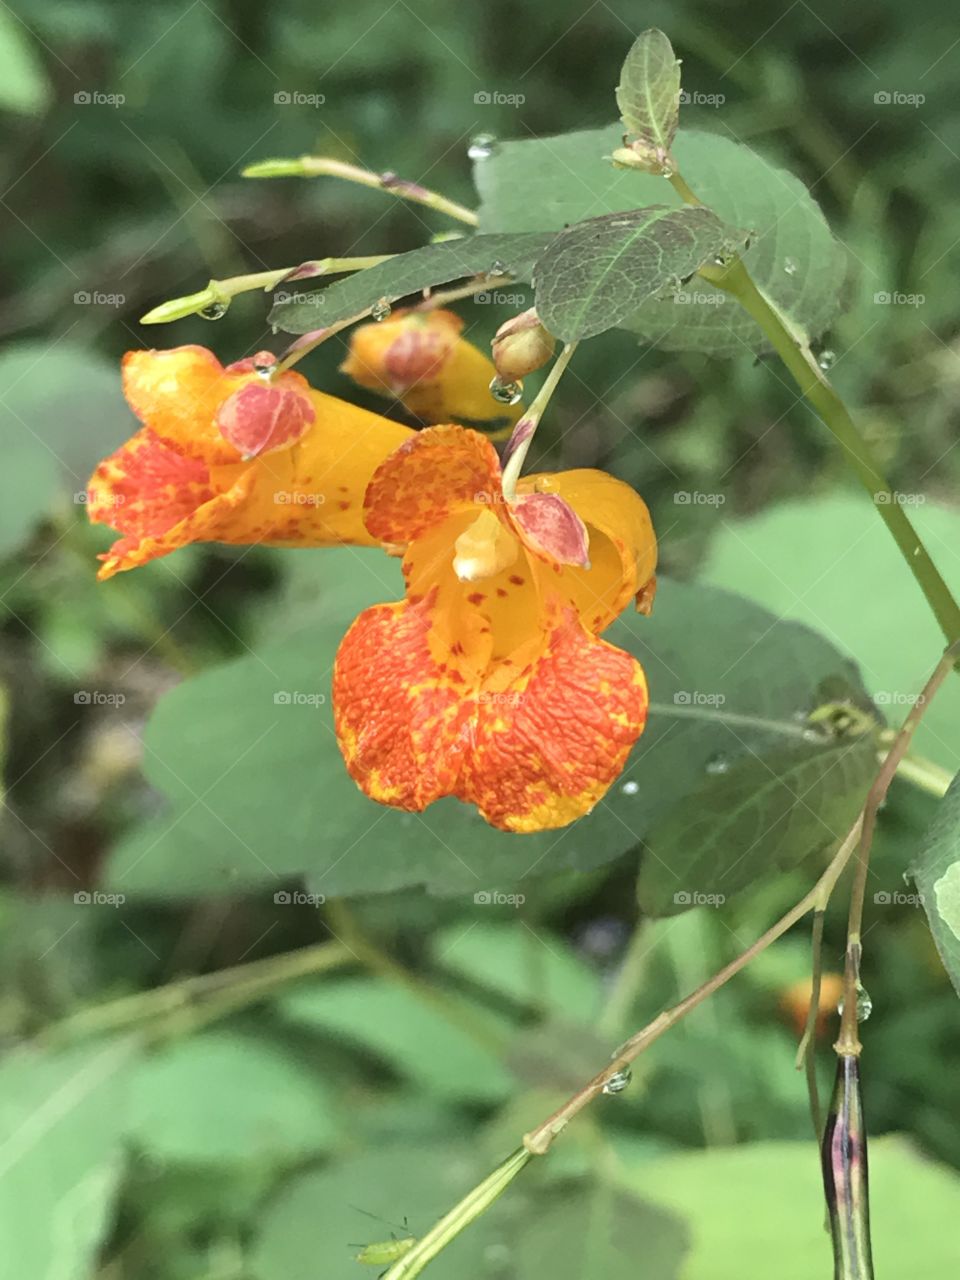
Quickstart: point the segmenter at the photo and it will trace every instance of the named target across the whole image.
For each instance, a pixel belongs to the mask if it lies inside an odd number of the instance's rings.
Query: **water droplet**
[[[798,270],[798,265],[794,259],[787,257],[784,262],[784,272],[790,276],[794,276]]]
[[[496,149],[496,139],[494,135],[487,133],[480,133],[471,139],[467,152],[468,158],[474,161],[480,161],[490,158]]]
[[[254,357],[253,362],[253,367],[256,374],[265,381],[269,381],[276,372],[278,365],[276,359],[271,356],[269,360],[266,357],[266,353],[264,353],[264,358]]]
[[[856,1012],[858,1023],[862,1023],[869,1019],[873,1009],[873,1004],[870,995],[858,980],[857,987]],[[843,1001],[841,1000],[838,1005],[838,1012],[842,1017],[843,1011]]]
[[[615,1095],[624,1091],[630,1083],[632,1076],[632,1069],[628,1066],[622,1070],[615,1072],[606,1082],[603,1086],[602,1092],[607,1095]]]
[[[390,301],[385,297],[381,297],[373,306],[370,313],[373,320],[377,322],[381,322],[390,316],[392,309]]]
[[[279,327],[275,323],[270,325],[272,335],[276,337],[279,332]]]
[[[639,789],[639,783],[634,780],[628,780],[621,785],[621,792],[625,795],[634,795],[638,793]]]
[[[513,405],[519,402],[522,396],[523,387],[521,382],[503,380],[498,376],[493,378],[489,385],[490,394],[498,403]]]
[[[487,274],[490,276],[500,276],[508,274],[508,270],[505,264],[500,260],[496,258],[489,268]]]
[[[723,753],[717,753],[708,758],[705,768],[707,773],[715,775],[724,774],[729,770],[730,762],[727,756]]]
[[[199,314],[201,318],[210,321],[220,320],[227,313],[229,304],[226,302],[221,302],[217,301],[212,303],[200,310]]]
[[[822,370],[829,370],[835,364],[837,357],[835,352],[829,349],[825,349],[817,356],[817,363]]]

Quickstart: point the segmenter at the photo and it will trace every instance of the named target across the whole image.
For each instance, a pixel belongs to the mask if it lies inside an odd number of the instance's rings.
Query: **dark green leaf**
[[[561,339],[569,342],[591,337],[621,324],[647,300],[672,285],[675,294],[683,281],[707,261],[743,246],[746,236],[738,236],[706,208],[653,206],[623,214],[609,215],[581,222],[558,235],[537,263],[535,272],[536,302],[539,317],[548,330]]]
[[[679,112],[680,66],[669,39],[659,29],[649,29],[639,36],[628,53],[622,68],[616,96],[622,119],[631,141],[638,140],[654,157],[663,157],[669,150],[676,132]]]
[[[536,877],[564,870],[596,868],[637,847],[678,805],[695,814],[702,795],[715,804],[726,778],[707,771],[718,754],[730,762],[734,794],[740,795],[741,772],[733,767],[743,757],[769,778],[756,756],[791,771],[807,759],[832,764],[848,751],[870,753],[869,742],[845,744],[804,735],[803,716],[826,701],[866,699],[854,667],[819,636],[728,593],[670,582],[664,584],[651,620],[625,614],[605,636],[638,656],[646,668],[653,698],[648,725],[622,776],[591,815],[563,830],[523,836],[494,831],[470,808],[450,798],[417,815],[384,808],[364,797],[347,777],[335,740],[327,698],[334,651],[363,593],[371,603],[399,595],[396,566],[376,551],[297,552],[316,559],[318,576],[340,563],[348,566],[355,584],[344,609],[322,594],[313,626],[301,614],[296,633],[243,659],[182,683],[161,702],[146,733],[146,767],[149,778],[172,802],[172,810],[130,835],[114,854],[108,877],[118,890],[169,896],[257,887],[270,898],[289,876],[304,874],[312,888],[329,896],[384,892],[416,884],[484,906],[491,890],[536,892]],[[785,862],[824,843],[830,834],[801,798],[794,806],[787,836],[778,841],[778,856]],[[852,815],[862,798],[848,767],[828,770],[818,799]],[[779,815],[769,804],[764,820],[770,827]],[[781,787],[770,798],[780,802],[791,794]],[[692,642],[709,633],[709,646]],[[689,887],[677,877],[675,892]]]
[[[390,303],[425,289],[475,275],[509,276],[517,280],[529,280],[536,260],[553,236],[525,233],[517,235],[474,235],[430,245],[396,256],[377,266],[355,273],[320,291],[299,294],[275,305],[269,315],[270,322],[288,333],[303,334],[362,314],[382,300]]]
[[[911,871],[922,900],[933,935],[945,967],[954,985],[960,994],[960,773],[953,781],[926,833]]]
[[[822,332],[837,314],[847,255],[834,239],[815,201],[797,177],[776,168],[754,151],[723,136],[681,128],[671,149],[681,173],[703,202],[727,224],[754,233],[743,259],[760,287],[793,322],[814,336]],[[480,225],[483,232],[557,231],[583,219],[659,203],[681,205],[681,201],[664,177],[612,168],[608,157],[621,144],[620,129],[615,126],[539,139],[500,142],[491,158],[475,163],[474,176],[481,198]],[[688,349],[720,354],[766,350],[765,339],[755,324],[728,296],[702,285],[678,297],[646,302],[624,326],[667,349]]]

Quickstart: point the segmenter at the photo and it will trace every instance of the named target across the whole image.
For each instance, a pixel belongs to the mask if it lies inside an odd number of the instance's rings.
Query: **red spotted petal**
[[[547,559],[559,564],[589,567],[589,542],[587,530],[583,522],[570,505],[557,494],[534,493],[520,497],[511,505],[510,515],[524,542],[530,549]]]
[[[317,417],[308,395],[297,386],[284,385],[283,378],[272,384],[255,382],[246,384],[227,398],[218,409],[216,420],[218,428],[225,439],[239,451],[244,461],[287,447],[302,438]]]
[[[376,606],[359,615],[342,641],[336,659],[333,688],[338,740],[351,776],[372,799],[401,808],[419,810],[454,789],[469,739],[466,728],[475,711],[476,699],[463,674],[448,663],[436,661],[430,648],[431,617],[430,600],[419,604],[397,603]]]

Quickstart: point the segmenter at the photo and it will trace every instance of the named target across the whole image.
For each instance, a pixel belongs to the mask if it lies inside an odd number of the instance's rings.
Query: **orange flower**
[[[413,415],[430,424],[455,422],[491,433],[508,433],[522,413],[522,405],[499,404],[490,393],[490,384],[497,372],[490,358],[461,336],[464,320],[448,310],[421,312],[407,310],[396,312],[390,319],[359,326],[353,333],[348,356],[340,369],[362,387],[400,401]]]
[[[104,556],[99,576],[104,579],[199,540],[237,544],[314,545],[348,542],[370,545],[376,541],[365,529],[361,504],[364,490],[375,468],[412,433],[404,427],[313,389],[298,373],[286,372],[268,382],[254,368],[273,360],[268,353],[223,367],[211,352],[197,345],[168,350],[128,352],[123,361],[124,392],[131,408],[144,425],[126,444],[98,465],[88,486],[89,519],[111,526],[123,535]]]
[[[384,544],[405,546],[406,601],[369,608],[356,620],[340,645],[333,676],[337,734],[349,770],[365,793],[384,803],[418,811],[447,793],[477,806],[487,822],[507,830],[532,831],[564,825],[590,810],[617,777],[646,720],[647,690],[642,667],[632,656],[596,638],[635,596],[649,602],[657,549],[646,506],[630,487],[600,471],[578,470],[521,480],[515,502],[505,502],[497,453],[479,432],[439,425],[412,437],[377,469],[366,493],[366,524],[371,535]]]

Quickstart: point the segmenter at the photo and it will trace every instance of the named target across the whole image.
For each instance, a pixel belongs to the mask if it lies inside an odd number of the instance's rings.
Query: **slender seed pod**
[[[867,1136],[863,1110],[858,1056],[846,1054],[839,1057],[835,1085],[824,1130],[821,1149],[823,1178],[830,1223],[834,1256],[834,1280],[873,1280],[874,1275],[870,1241]]]

